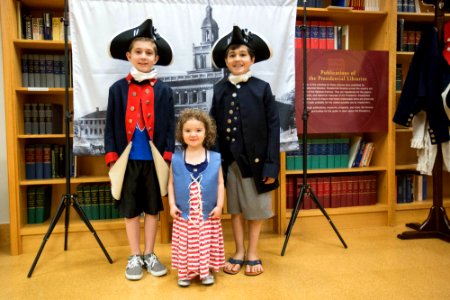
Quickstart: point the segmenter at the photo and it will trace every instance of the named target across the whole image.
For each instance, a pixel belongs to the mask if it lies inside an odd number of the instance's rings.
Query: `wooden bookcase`
[[[377,12],[343,10],[339,11],[322,8],[307,8],[307,20],[331,20],[337,25],[349,25],[349,48],[353,50],[380,50],[389,51],[389,121],[387,133],[361,133],[375,143],[376,149],[370,167],[360,168],[325,169],[307,170],[310,175],[325,174],[329,175],[368,174],[377,174],[377,201],[376,205],[334,208],[326,209],[338,229],[379,225],[394,225],[414,221],[422,221],[427,215],[432,200],[431,189],[427,200],[420,203],[396,204],[396,170],[414,170],[416,160],[414,151],[409,148],[411,130],[397,127],[392,121],[399,95],[395,88],[396,64],[402,62],[404,77],[413,54],[396,52],[396,40],[397,18],[401,17],[414,22],[433,22],[433,13],[397,13],[397,1],[380,0],[381,9]],[[49,225],[49,220],[42,224],[27,225],[26,196],[26,188],[30,186],[52,185],[52,216],[61,197],[65,192],[65,179],[25,180],[24,146],[28,143],[55,143],[64,144],[65,139],[64,134],[52,135],[25,135],[23,121],[23,102],[40,102],[64,104],[64,88],[51,88],[46,91],[33,91],[21,86],[21,54],[32,52],[42,52],[63,53],[65,44],[61,41],[20,40],[17,27],[18,21],[17,0],[5,0],[2,4],[1,13],[3,48],[5,95],[5,112],[7,129],[8,185],[9,190],[11,254],[15,255],[25,252],[33,252],[37,250]],[[286,155],[282,152],[281,157],[280,188],[275,192],[274,209],[275,216],[268,224],[269,229],[284,235],[292,211],[286,209],[286,179],[290,176],[299,176],[302,171],[286,171]],[[71,179],[71,192],[75,193],[78,184],[87,183],[108,183],[107,171],[103,157],[78,157],[77,162],[77,177]],[[94,227],[105,246],[127,245],[123,219],[91,221]],[[69,229],[69,247],[99,247],[85,226],[72,208]],[[321,212],[317,209],[300,210],[301,223],[300,228],[308,230],[319,230],[329,226]],[[64,0],[21,0],[21,6],[36,11],[48,10],[62,15]],[[64,222],[62,217],[45,248],[62,248],[64,237]],[[170,219],[166,213],[162,213],[160,218],[159,237],[161,242],[169,242],[170,228]],[[450,207],[450,188],[444,186],[445,206]],[[297,8],[298,20],[303,17],[303,8]],[[444,172],[444,180],[449,180],[450,176]],[[229,215],[224,215],[225,222],[229,221]],[[72,101],[72,89],[69,97]]]

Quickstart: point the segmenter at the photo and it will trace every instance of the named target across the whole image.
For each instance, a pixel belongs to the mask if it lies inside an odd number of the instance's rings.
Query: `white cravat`
[[[132,67],[131,68],[130,73],[131,75],[136,81],[141,82],[145,80],[154,79],[156,79],[157,75],[157,71],[154,67],[150,72],[146,73],[145,73],[138,71],[134,66]]]
[[[247,73],[240,75],[236,75],[230,74],[228,78],[228,79],[232,84],[236,85],[241,82],[247,82],[250,77],[252,76],[251,71],[248,71]]]

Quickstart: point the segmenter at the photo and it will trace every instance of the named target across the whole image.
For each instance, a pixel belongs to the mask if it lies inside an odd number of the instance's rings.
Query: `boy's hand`
[[[217,206],[210,212],[209,217],[212,218],[220,218],[222,214],[222,208],[221,208]]]
[[[171,215],[173,219],[177,219],[181,218],[181,213],[182,213],[178,208],[176,205],[172,205],[174,206],[170,206],[170,215]]]
[[[263,180],[264,184],[270,184],[274,183],[276,179],[271,177],[264,177]]]

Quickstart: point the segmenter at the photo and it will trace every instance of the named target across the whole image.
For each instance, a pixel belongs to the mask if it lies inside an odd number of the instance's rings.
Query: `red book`
[[[326,31],[327,35],[326,40],[326,49],[335,49],[334,44],[335,37],[334,30],[334,23],[331,21],[326,21],[325,23],[326,27]]]
[[[287,177],[286,180],[286,208],[289,209],[293,209],[295,204],[294,204],[296,196],[297,195],[294,195],[296,188],[295,189],[296,178],[294,177]]]
[[[341,205],[341,182],[339,178],[339,176],[331,176],[331,181],[330,179],[331,185],[331,207],[333,208],[340,207]]]
[[[375,174],[371,174],[370,176],[369,174],[369,198],[369,205],[373,205],[377,204],[377,177]]]
[[[311,21],[307,21],[306,34],[305,39],[306,37],[306,47],[307,49],[311,49]]]
[[[351,181],[352,188],[351,186],[352,202],[352,206],[356,206],[360,205],[359,202],[358,197],[359,199],[359,185],[358,176],[351,176],[352,180]]]
[[[327,177],[323,177],[324,194],[323,197],[323,204],[324,208],[327,208],[331,207],[330,199],[331,195],[331,189],[330,178],[328,175]]]
[[[327,29],[326,22],[322,21],[320,21],[319,24],[319,49],[327,49]]]
[[[350,192],[351,191],[350,186],[350,176],[342,176],[340,177],[341,185],[341,206],[351,206],[352,204],[352,198]]]
[[[322,205],[324,207],[325,207],[324,200],[324,185],[325,177],[318,177],[317,180],[317,189],[315,190],[315,194],[318,200]],[[314,202],[313,207],[316,208],[317,208]]]

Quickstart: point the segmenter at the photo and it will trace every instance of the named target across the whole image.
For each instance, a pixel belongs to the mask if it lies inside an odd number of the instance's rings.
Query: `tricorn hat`
[[[245,45],[254,51],[255,57],[255,63],[265,60],[269,59],[271,57],[272,53],[271,49],[269,45],[261,36],[249,31],[246,29],[242,29],[235,25],[232,31],[224,36],[218,39],[213,46],[212,53],[212,61],[214,65],[218,68],[222,68],[226,67],[225,60],[226,51],[230,45],[234,44],[238,44]]]
[[[168,42],[158,34],[152,24],[152,20],[147,18],[142,24],[137,27],[127,30],[121,33],[114,37],[110,44],[110,52],[112,57],[118,59],[127,60],[126,54],[133,39],[140,37],[146,37],[150,38],[154,40],[157,47],[159,61],[155,64],[165,66],[170,65],[173,57],[172,50]]]

